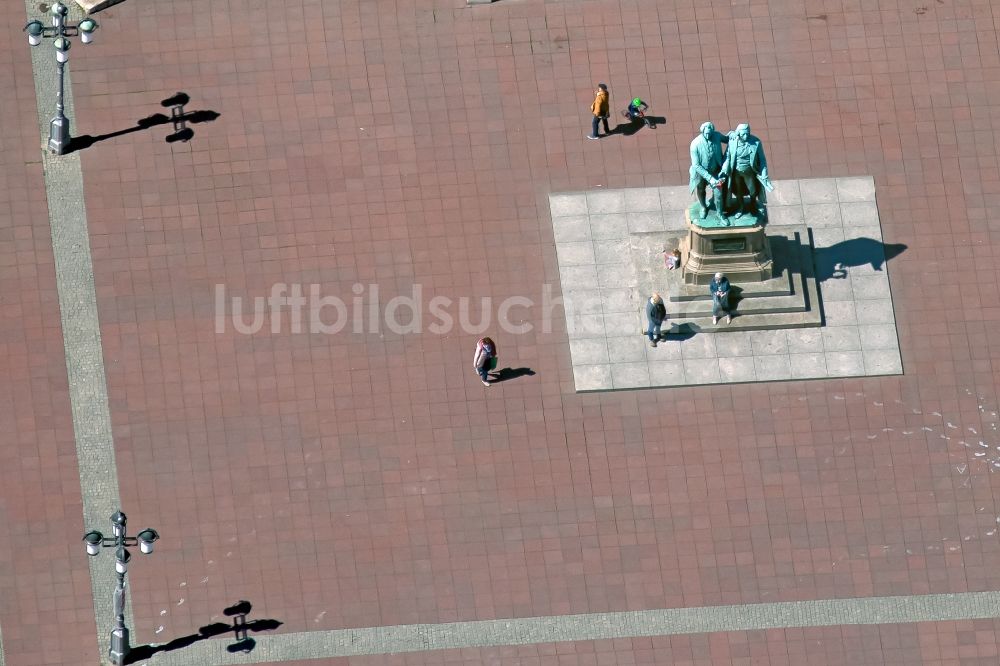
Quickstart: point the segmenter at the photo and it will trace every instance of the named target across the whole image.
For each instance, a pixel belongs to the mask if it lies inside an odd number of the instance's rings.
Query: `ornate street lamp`
[[[69,37],[79,36],[84,44],[91,43],[98,25],[93,19],[85,18],[75,25],[67,23],[68,8],[60,2],[56,2],[50,9],[52,26],[47,28],[40,20],[32,20],[24,27],[30,46],[38,46],[46,38],[52,38],[58,67],[58,84],[56,102],[56,115],[51,119],[48,146],[50,151],[58,155],[63,155],[71,142],[69,122],[64,110],[64,69],[69,57],[70,45]]]
[[[138,545],[142,554],[152,553],[154,544],[160,537],[154,529],[146,528],[133,538],[126,535],[126,515],[119,510],[111,516],[113,536],[105,537],[101,532],[94,530],[86,533],[83,538],[88,556],[96,556],[104,547],[115,548],[115,569],[119,580],[114,595],[115,628],[111,632],[109,655],[112,664],[123,665],[130,650],[129,639],[129,630],[125,624],[125,578],[132,555],[125,547]]]

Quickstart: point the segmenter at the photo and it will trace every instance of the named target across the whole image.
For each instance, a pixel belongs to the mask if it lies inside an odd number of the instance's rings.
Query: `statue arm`
[[[727,147],[726,153],[723,155],[722,162],[722,167],[719,176],[720,178],[724,179],[728,178],[728,173],[730,168],[731,152],[734,156],[735,145],[734,141],[734,145]],[[729,139],[727,137],[725,141],[728,145]]]
[[[758,173],[757,178],[760,183],[764,186],[765,190],[769,192],[775,190],[769,178],[765,155],[762,143],[758,142],[758,148],[757,152],[758,160]]]

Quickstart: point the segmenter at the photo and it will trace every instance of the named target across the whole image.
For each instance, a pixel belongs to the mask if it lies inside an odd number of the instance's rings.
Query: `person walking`
[[[657,293],[653,293],[646,305],[646,314],[648,322],[647,334],[649,338],[651,346],[656,348],[658,340],[662,337],[661,328],[667,316],[666,310],[661,296]]]
[[[609,95],[607,85],[601,82],[595,92],[595,98],[591,106],[591,110],[593,115],[592,122],[592,131],[588,138],[594,140],[599,139],[599,124],[602,120],[605,133],[605,135],[610,135],[610,130],[608,121],[609,113]]]
[[[709,289],[712,296],[713,308],[713,324],[718,324],[719,317],[725,314],[727,324],[732,322],[729,298],[731,289],[731,285],[723,273],[716,273],[709,285]]]
[[[477,341],[476,349],[474,357],[474,367],[479,375],[484,386],[490,386],[489,375],[489,371],[495,369],[497,361],[497,350],[495,344],[490,337],[485,337]]]

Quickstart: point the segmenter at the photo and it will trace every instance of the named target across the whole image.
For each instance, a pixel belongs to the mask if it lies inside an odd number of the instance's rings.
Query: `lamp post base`
[[[50,123],[50,134],[48,143],[48,147],[50,151],[58,155],[63,155],[67,149],[70,141],[69,120],[64,116],[55,116]]]
[[[109,656],[111,663],[119,666],[125,664],[125,659],[130,651],[129,642],[129,628],[122,627],[114,629],[111,634],[111,642],[109,652]]]

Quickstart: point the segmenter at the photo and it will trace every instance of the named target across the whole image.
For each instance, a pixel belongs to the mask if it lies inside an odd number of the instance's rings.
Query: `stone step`
[[[683,321],[671,320],[673,325],[669,332],[665,332],[665,339],[685,337],[695,333],[723,332],[818,327],[822,326],[822,316],[818,308],[810,311],[793,313],[778,313],[734,316],[730,324],[726,324],[724,318],[720,318],[719,324],[713,324],[711,317],[700,317],[687,319]]]
[[[741,331],[815,327],[822,326],[823,317],[815,275],[811,234],[807,231],[798,248],[798,260],[795,266],[790,268],[794,273],[796,292],[795,297],[761,297],[736,303],[732,323],[726,325],[725,318],[720,318],[720,324],[712,324],[711,307],[690,311],[690,315],[672,314],[668,322],[671,326],[665,337],[669,339],[701,332]],[[799,298],[803,306],[797,311],[763,311],[770,302],[776,309],[787,305],[787,298]]]
[[[770,280],[737,284],[741,299],[766,298],[796,294],[795,274],[800,272],[804,261],[811,264],[812,260],[811,247],[803,244],[808,242],[808,238],[802,238],[798,230],[790,230],[784,233],[769,234],[776,271],[781,271]],[[677,293],[670,296],[668,301],[681,303],[703,301],[708,303],[712,300],[705,285],[693,285],[681,284]],[[801,251],[804,246],[807,252]]]
[[[764,295],[757,293],[749,298],[745,288],[754,286],[753,283],[736,287],[741,290],[735,298],[730,297],[736,314],[745,315],[793,313],[806,311],[808,307],[806,296],[808,290],[807,275],[811,275],[812,250],[810,246],[800,243],[795,253],[799,257],[793,262],[788,262],[789,283],[793,286],[789,295]],[[683,303],[669,313],[672,319],[710,318],[712,314],[711,297],[707,296],[703,299]]]

